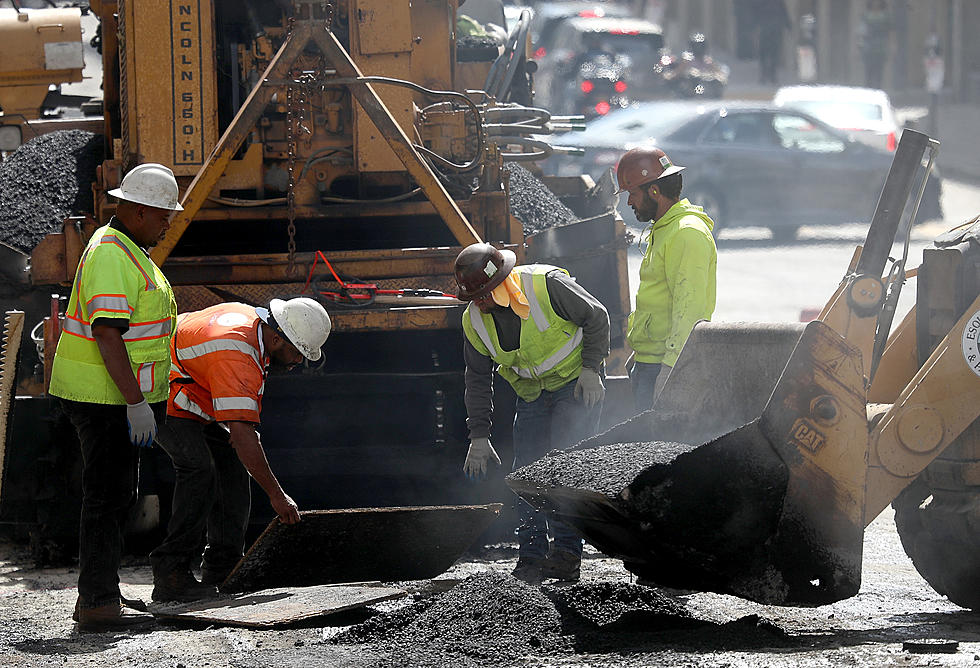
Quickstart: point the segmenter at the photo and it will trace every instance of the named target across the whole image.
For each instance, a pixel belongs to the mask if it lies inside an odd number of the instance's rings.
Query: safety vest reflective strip
[[[196,403],[189,399],[183,391],[179,391],[173,398],[173,403],[180,408],[208,421],[213,421],[214,419],[199,406]]]
[[[260,352],[248,342],[230,339],[214,339],[197,344],[176,349],[176,355],[178,362],[188,361],[207,354],[224,351],[234,351],[248,355],[256,364],[259,369],[264,372]]]
[[[557,351],[541,363],[529,369],[511,365],[511,370],[522,378],[533,378],[538,377],[554,368],[572,354],[581,343],[584,337],[583,328],[577,327],[573,336]],[[537,328],[542,332],[548,329],[547,318],[535,293],[533,282],[533,274],[525,272],[522,276],[522,287],[528,299],[531,318]],[[498,357],[498,353],[477,307],[472,301],[468,309],[470,321],[475,331],[488,350],[492,359]]]
[[[91,313],[98,310],[116,312],[127,315],[132,313],[133,309],[129,304],[128,300],[125,295],[102,295],[91,298],[86,305],[87,311]]]
[[[221,397],[213,399],[213,406],[215,411],[242,410],[246,410],[259,411],[259,405],[257,401],[249,397]]]
[[[137,378],[141,391],[146,392],[152,391],[153,387],[154,387],[156,362],[141,363],[137,370]]]
[[[156,339],[171,336],[171,318],[161,320],[142,323],[129,323],[129,329],[122,335],[123,341],[139,341]],[[67,316],[62,328],[65,332],[94,342],[94,336],[90,324],[71,316]]]

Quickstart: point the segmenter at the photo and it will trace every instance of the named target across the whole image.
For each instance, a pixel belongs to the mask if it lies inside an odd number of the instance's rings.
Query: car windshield
[[[589,123],[585,132],[575,134],[582,141],[577,143],[603,143],[603,141],[621,142],[640,141],[652,137],[662,137],[670,133],[697,115],[697,110],[690,105],[682,104],[659,103],[642,105],[632,108],[615,111],[606,116],[597,118]]]
[[[659,55],[659,50],[663,45],[662,36],[654,34],[634,33],[625,30],[619,32],[597,33],[590,33],[587,37],[585,43],[587,57],[596,53],[603,53],[627,58],[631,61],[641,63],[654,62]]]
[[[811,114],[824,122],[836,127],[852,127],[856,122],[867,121],[881,121],[883,117],[882,107],[875,103],[832,100],[799,100],[786,102],[788,105]]]

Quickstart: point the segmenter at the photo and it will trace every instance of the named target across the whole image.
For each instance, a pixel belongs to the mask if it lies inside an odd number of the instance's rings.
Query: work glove
[[[133,444],[142,447],[152,447],[157,430],[156,419],[146,399],[136,404],[127,404],[127,419],[130,439]]]
[[[672,367],[665,364],[662,364],[655,383],[653,401],[655,402],[661,393],[672,369]]]
[[[605,391],[600,374],[589,368],[583,367],[575,387],[573,395],[576,399],[581,398],[588,409],[602,402]]]
[[[497,465],[501,465],[501,460],[490,443],[489,438],[471,438],[463,469],[469,479],[486,478],[487,463],[488,459],[492,459]]]

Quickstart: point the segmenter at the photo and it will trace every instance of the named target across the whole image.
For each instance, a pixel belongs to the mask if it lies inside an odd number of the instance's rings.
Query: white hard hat
[[[178,202],[178,186],[173,172],[166,166],[155,163],[145,163],[137,166],[125,175],[119,188],[111,190],[108,194],[120,199],[157,208],[179,211],[184,209]]]
[[[309,360],[318,361],[322,354],[320,349],[327,339],[331,330],[331,322],[329,316],[323,306],[315,300],[305,297],[298,297],[286,301],[279,299],[271,299],[269,309],[257,308],[256,312],[263,321],[268,323],[270,312],[282,334]]]

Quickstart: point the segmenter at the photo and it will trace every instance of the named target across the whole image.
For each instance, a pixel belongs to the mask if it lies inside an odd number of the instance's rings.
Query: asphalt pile
[[[568,587],[556,587],[550,588],[563,619],[563,625],[567,631],[575,625],[607,631],[640,630],[651,630],[691,625],[696,622],[687,610],[655,589],[626,582],[601,581],[592,583],[581,583]]]
[[[543,182],[518,163],[510,162],[504,166],[509,172],[509,199],[511,214],[521,221],[525,236],[555,227],[563,226],[575,222],[578,218]]]
[[[539,589],[531,587],[507,574],[485,573],[468,578],[449,590],[427,600],[423,599],[406,608],[377,616],[337,636],[333,642],[344,644],[375,643],[388,654],[378,665],[392,666],[508,665],[514,660],[532,653],[547,653],[562,646],[560,616],[551,600]]]
[[[612,497],[616,496],[625,488],[643,471],[651,466],[670,463],[679,455],[694,449],[692,445],[663,441],[621,443],[571,451],[553,451],[537,461],[510,474],[507,478],[532,482],[541,487],[566,487],[592,491]]]
[[[24,144],[0,163],[0,241],[27,254],[49,233],[61,231],[63,220],[72,215],[93,212],[92,182],[95,178],[96,168],[104,158],[103,139],[101,135],[79,130],[66,130],[46,134],[35,138]]]

